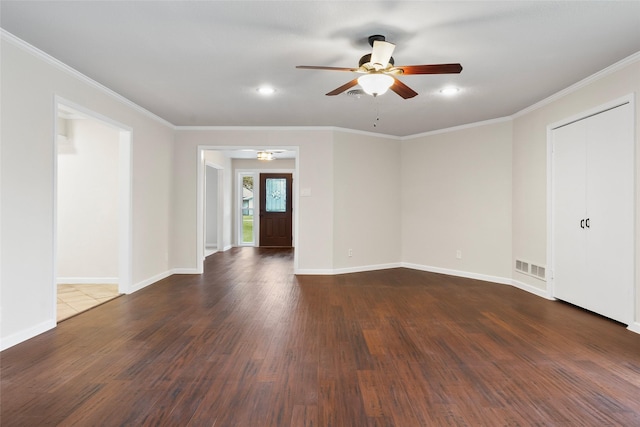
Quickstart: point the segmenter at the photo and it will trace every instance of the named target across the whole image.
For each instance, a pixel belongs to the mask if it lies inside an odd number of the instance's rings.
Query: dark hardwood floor
[[[1,353],[1,426],[77,425],[82,426],[409,426],[640,426],[640,337],[616,323],[564,303],[548,301],[512,287],[406,269],[399,269],[332,276],[293,276],[291,249],[238,248],[208,257],[204,275],[177,275],[60,323],[57,328]]]

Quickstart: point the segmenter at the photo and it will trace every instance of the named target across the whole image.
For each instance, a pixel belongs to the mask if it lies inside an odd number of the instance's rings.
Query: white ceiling
[[[403,136],[511,115],[640,50],[640,1],[335,1],[0,1],[0,24],[4,29],[175,125],[244,126],[333,126]],[[323,95],[355,77],[351,73],[295,69],[296,64],[356,67],[360,56],[371,51],[366,39],[371,34],[382,34],[397,47],[393,55],[397,65],[407,65],[460,62],[464,69],[460,75],[409,75],[400,79],[420,94],[406,101],[391,92],[377,98]],[[278,91],[271,97],[260,96],[255,89],[262,84],[272,84]],[[454,85],[462,89],[455,97],[446,97],[438,92],[444,85]]]

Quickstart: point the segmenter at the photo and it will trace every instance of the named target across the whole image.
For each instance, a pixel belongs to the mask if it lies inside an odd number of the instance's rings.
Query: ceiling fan
[[[389,89],[405,99],[411,98],[419,94],[395,77],[399,75],[424,74],[438,74],[459,73],[463,70],[460,63],[442,64],[395,66],[392,55],[395,45],[386,41],[384,35],[373,35],[368,37],[369,43],[372,47],[372,53],[361,57],[358,68],[315,66],[306,66],[302,65],[295,67],[301,69],[308,69],[355,72],[363,75],[327,93],[327,97],[337,95],[359,84],[366,93],[375,97],[383,94]]]

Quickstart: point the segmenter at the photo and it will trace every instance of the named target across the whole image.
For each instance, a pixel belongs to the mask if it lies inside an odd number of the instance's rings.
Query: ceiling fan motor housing
[[[359,67],[361,67],[365,64],[366,64],[370,63],[372,54],[370,53],[361,57],[359,63]],[[393,57],[391,57],[390,56],[389,63],[392,67],[394,65],[394,61]]]
[[[384,35],[372,35],[368,37],[368,43],[369,43],[372,48],[375,41],[386,41],[386,39]]]

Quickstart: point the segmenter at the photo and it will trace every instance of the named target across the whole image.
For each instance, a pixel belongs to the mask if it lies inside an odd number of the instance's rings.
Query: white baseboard
[[[118,277],[59,277],[55,280],[57,284],[94,284],[98,285],[107,284],[118,284],[119,280]]]
[[[173,270],[169,270],[162,273],[156,275],[134,284],[132,286],[128,293],[132,293],[142,289],[154,283],[170,276],[173,274]]]
[[[362,266],[342,268],[336,269],[295,269],[294,272],[295,275],[336,275],[352,273],[371,271],[402,267],[401,263],[390,263],[388,264],[383,264]]]
[[[401,263],[392,263],[373,265],[360,266],[343,268],[336,269],[332,270],[334,275],[353,273],[371,271],[389,269],[402,267]]]
[[[424,271],[448,275],[473,279],[496,283],[501,284],[512,285],[512,280],[508,278],[487,275],[458,270],[448,269],[443,268],[402,262],[400,266],[407,268]]]
[[[0,351],[2,351],[25,341],[45,332],[56,327],[56,320],[48,320],[46,321],[22,331],[16,333],[4,338],[0,342]]]
[[[627,329],[638,334],[640,334],[640,322],[635,322],[628,325]]]
[[[231,249],[235,246],[232,245],[229,245],[225,246],[222,250],[223,252]]]
[[[512,279],[511,283],[513,286],[525,291],[536,295],[549,300],[557,300],[547,292],[548,291],[532,286],[516,280]]]
[[[170,270],[171,274],[202,274],[202,271],[200,271],[196,268],[177,268]]]
[[[297,275],[334,275],[334,270],[332,269],[299,269],[299,268],[294,270],[294,274]]]

